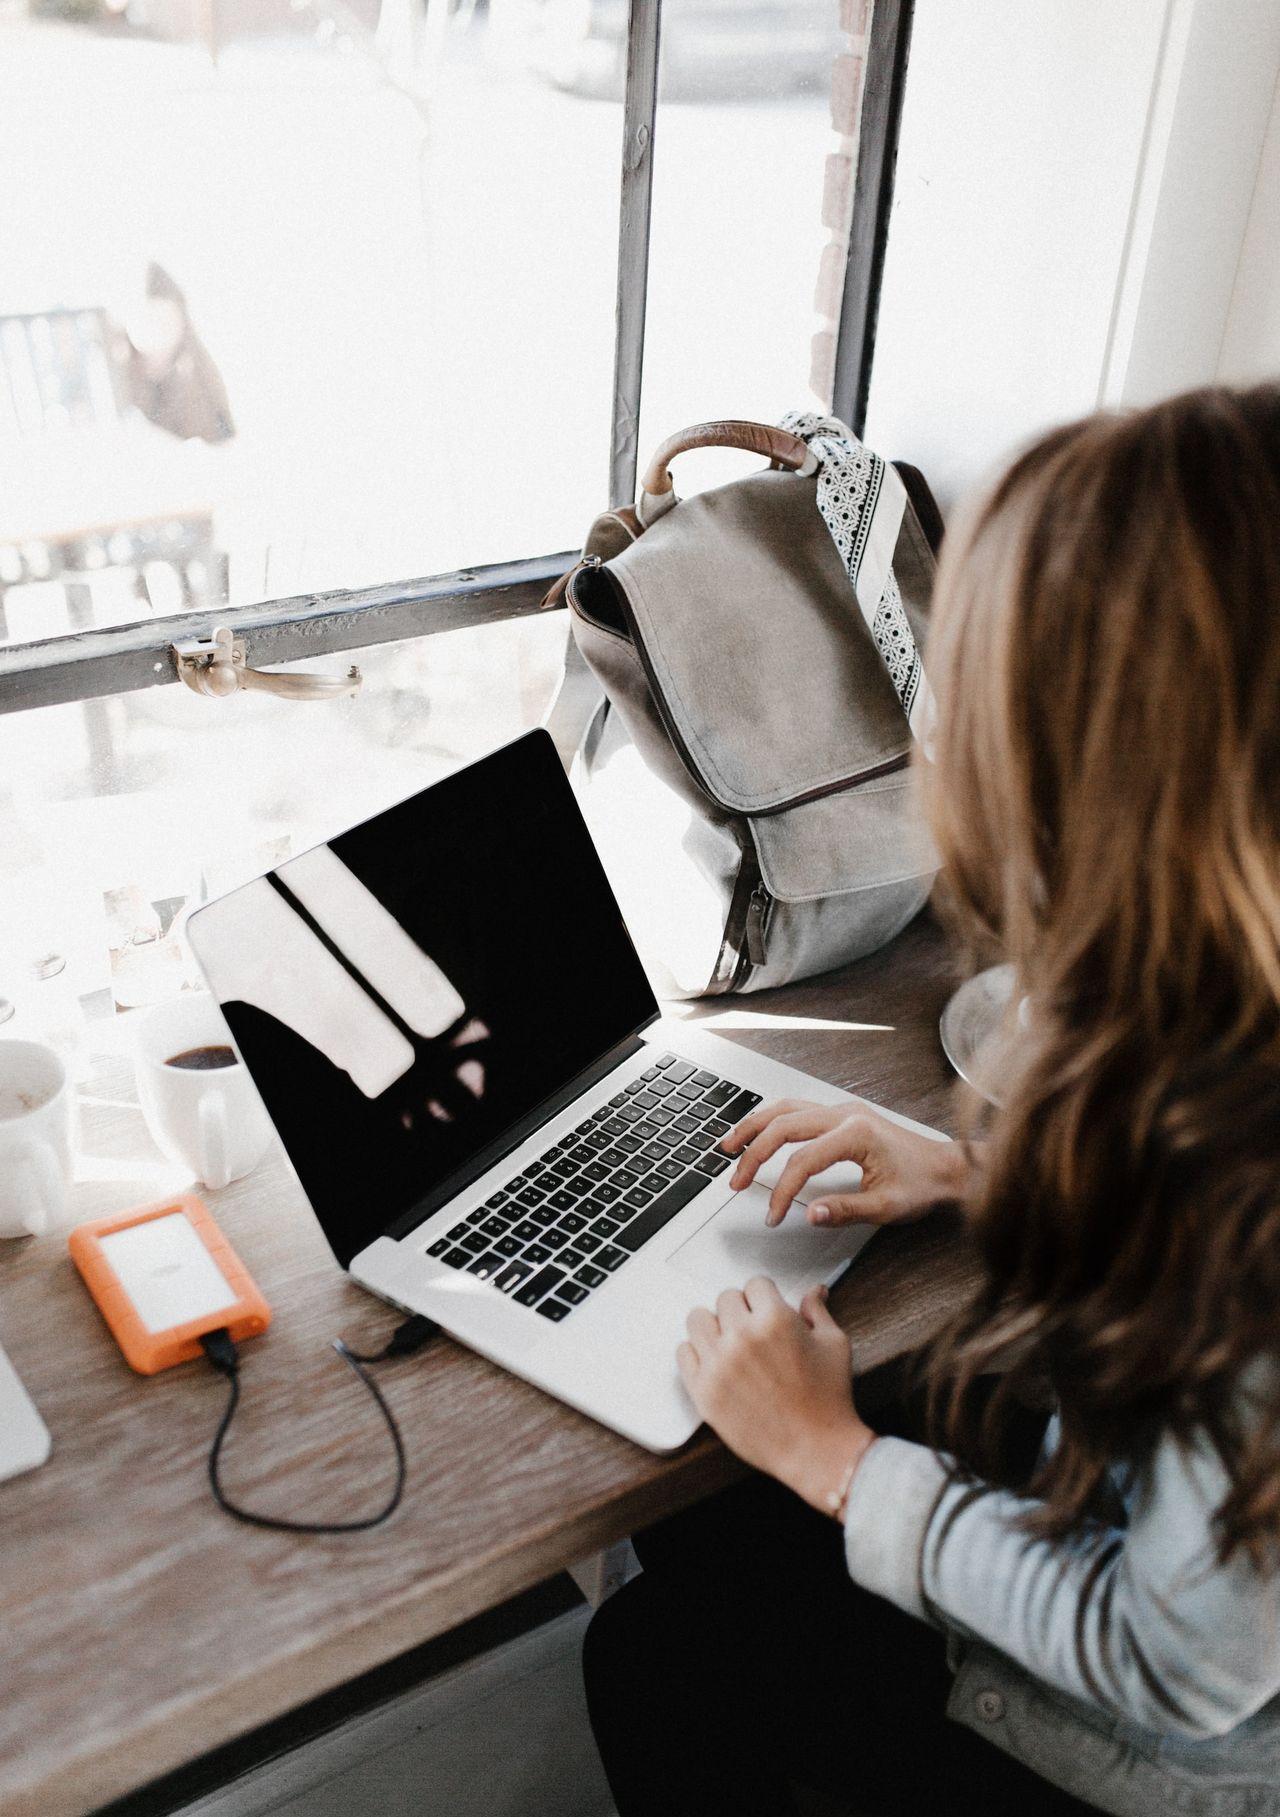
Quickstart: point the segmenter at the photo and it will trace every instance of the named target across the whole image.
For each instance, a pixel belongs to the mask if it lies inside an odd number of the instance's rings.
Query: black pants
[[[861,1817],[1076,1817],[1090,1810],[943,1713],[951,1682],[942,1635],[853,1583],[846,1572],[840,1528],[770,1481],[757,1477],[636,1537],[644,1572],[597,1611],[586,1634],[584,1669],[592,1725],[620,1817],[783,1817],[802,1808],[792,1795],[798,1782]]]

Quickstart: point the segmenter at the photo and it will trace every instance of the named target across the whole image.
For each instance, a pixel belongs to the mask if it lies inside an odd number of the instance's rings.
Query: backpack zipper
[[[745,927],[745,947],[752,966],[760,967],[767,962],[767,924],[774,900],[762,881],[757,883],[749,899]]]

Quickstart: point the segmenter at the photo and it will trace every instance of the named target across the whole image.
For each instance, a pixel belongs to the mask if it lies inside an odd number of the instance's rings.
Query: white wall
[[[1280,379],[1280,83],[1276,84],[1268,130],[1258,171],[1219,364],[1219,374],[1226,382],[1241,383]]]
[[[921,465],[945,507],[1033,432],[1102,404],[1139,401],[1215,377],[1280,64],[1280,9],[1273,0],[1084,0],[917,0],[867,429],[870,445]],[[1257,231],[1274,256],[1280,221],[1274,206]]]

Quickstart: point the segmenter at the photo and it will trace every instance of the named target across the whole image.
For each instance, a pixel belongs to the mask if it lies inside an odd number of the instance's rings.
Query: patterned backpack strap
[[[912,735],[929,757],[936,708],[919,649],[904,609],[892,561],[907,500],[906,490],[895,468],[865,447],[839,419],[796,411],[784,416],[782,426],[802,438],[818,458],[817,505],[850,577],[860,609],[906,714]]]

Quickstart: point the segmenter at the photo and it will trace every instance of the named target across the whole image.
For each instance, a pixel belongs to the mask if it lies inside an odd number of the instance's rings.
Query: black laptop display
[[[343,1265],[383,1231],[402,1234],[525,1136],[573,1082],[654,1018],[658,1009],[551,741],[535,731],[193,916],[191,937],[239,1047],[333,1250]],[[255,960],[238,928],[269,929]]]

